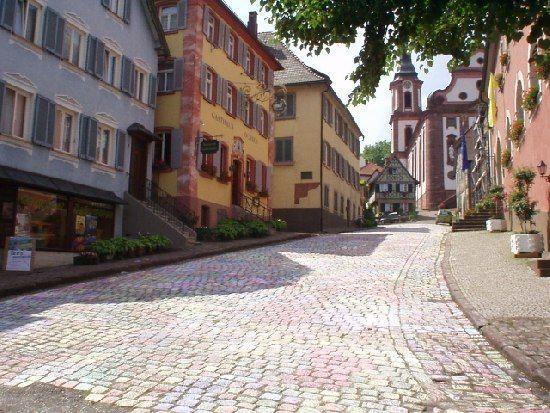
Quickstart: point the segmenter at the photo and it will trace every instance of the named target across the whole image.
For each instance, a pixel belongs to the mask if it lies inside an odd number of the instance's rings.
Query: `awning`
[[[30,172],[20,170],[0,165],[0,180],[4,180],[45,190],[84,197],[93,200],[109,203],[123,204],[126,203],[112,192],[99,189],[90,186],[74,183],[64,180],[50,177]]]
[[[139,123],[134,123],[128,127],[127,131],[129,135],[148,142],[158,141],[162,140],[157,135],[147,129],[146,127]]]

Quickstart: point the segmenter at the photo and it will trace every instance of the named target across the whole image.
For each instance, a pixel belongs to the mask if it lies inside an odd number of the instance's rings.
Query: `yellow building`
[[[333,90],[328,76],[305,65],[286,47],[277,41],[272,33],[261,33],[260,38],[278,59],[285,69],[275,74],[275,85],[286,87],[286,111],[277,115],[275,126],[275,151],[272,198],[273,216],[287,221],[290,230],[301,231],[342,231],[353,226],[353,221],[359,218],[362,210],[359,180],[360,130],[349,111]]]
[[[243,210],[255,213],[267,219],[269,214],[270,179],[273,156],[273,119],[272,104],[274,71],[282,68],[257,38],[257,15],[251,12],[248,27],[221,0],[157,0],[156,5],[173,58],[160,62],[158,86],[159,94],[156,115],[156,132],[161,138],[156,147],[155,160],[155,182],[162,190],[177,198],[179,207],[194,214],[200,226],[215,226],[220,219],[242,215]]]

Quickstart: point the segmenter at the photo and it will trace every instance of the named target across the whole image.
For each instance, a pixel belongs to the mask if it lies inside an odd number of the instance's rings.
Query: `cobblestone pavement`
[[[304,412],[427,411],[547,411],[547,396],[520,374],[473,328],[451,299],[439,268],[442,236],[448,229],[424,223],[409,223],[363,233],[324,236],[134,273],[124,277],[98,280],[0,302],[0,388],[33,386],[39,383],[79,390],[87,400],[115,406],[127,406],[136,413],[154,411],[185,412],[255,412],[294,411]]]
[[[546,372],[546,376],[550,378],[550,278],[539,278],[528,264],[527,260],[515,259],[510,252],[510,233],[466,232],[452,234],[450,240],[450,259],[452,275],[464,296],[477,312],[487,320],[487,324],[500,333],[503,342],[515,348],[523,355],[532,361],[533,367]]]

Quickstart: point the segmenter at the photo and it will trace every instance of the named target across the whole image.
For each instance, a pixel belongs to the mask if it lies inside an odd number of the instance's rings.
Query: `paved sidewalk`
[[[31,273],[24,273],[0,271],[0,299],[11,296],[45,289],[106,276],[119,276],[128,272],[195,259],[231,252],[238,251],[286,242],[293,240],[307,238],[313,236],[312,234],[298,233],[277,233],[265,238],[255,239],[246,239],[229,242],[212,242],[197,244],[186,249],[131,259],[106,262],[98,265],[84,266],[64,266],[38,269]]]
[[[515,259],[510,252],[510,233],[490,233],[481,231],[475,232],[451,233],[447,239],[447,277],[453,294],[461,306],[474,323],[490,341],[531,377],[550,387],[550,278],[539,278],[528,264],[527,260]]]

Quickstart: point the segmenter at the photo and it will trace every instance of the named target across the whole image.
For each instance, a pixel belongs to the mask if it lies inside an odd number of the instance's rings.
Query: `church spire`
[[[396,78],[401,75],[412,75],[416,76],[417,74],[416,70],[413,63],[412,62],[411,55],[407,53],[404,53],[401,58],[400,61],[397,73],[396,72],[395,78]]]

